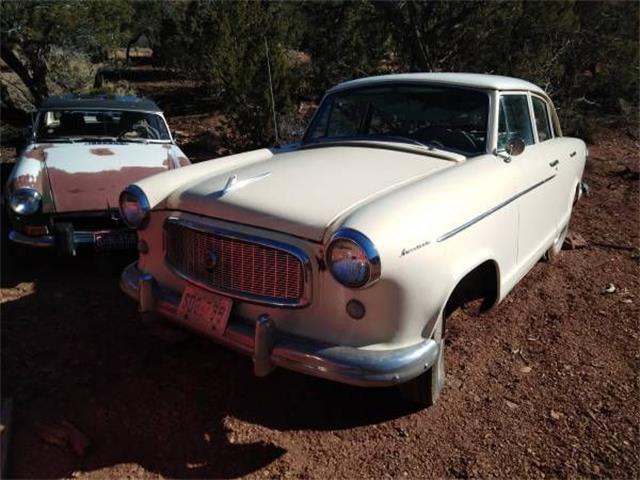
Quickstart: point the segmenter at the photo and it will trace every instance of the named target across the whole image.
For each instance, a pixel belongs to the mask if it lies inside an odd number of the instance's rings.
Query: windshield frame
[[[315,126],[326,102],[334,96],[350,92],[359,91],[384,87],[413,86],[420,86],[442,88],[446,88],[480,93],[486,96],[485,136],[484,146],[476,152],[472,152],[464,151],[445,146],[439,148],[444,151],[449,151],[456,154],[463,155],[470,158],[486,154],[490,151],[490,146],[492,142],[492,135],[494,100],[493,91],[483,88],[477,88],[465,86],[444,82],[416,81],[406,80],[400,81],[394,80],[394,81],[375,83],[343,88],[335,87],[329,90],[323,97],[315,111],[306,129],[301,141],[301,145],[322,144],[324,140],[329,143],[334,142],[342,137],[325,137],[318,139],[314,139],[310,138],[311,132]],[[383,140],[394,144],[393,135],[390,135],[388,140]],[[347,135],[342,139],[347,140]],[[379,137],[375,141],[381,141]]]
[[[162,111],[152,110],[145,110],[130,108],[117,108],[81,107],[75,108],[71,107],[67,108],[42,108],[37,110],[33,123],[32,132],[32,139],[33,143],[65,142],[72,143],[81,143],[101,141],[123,143],[146,143],[175,144],[172,132]],[[120,112],[134,112],[159,116],[169,137],[165,139],[143,139],[141,138],[131,139],[109,136],[103,136],[87,135],[76,140],[69,140],[64,137],[56,138],[43,138],[38,135],[38,130],[46,112],[63,111],[75,111],[90,112],[92,111],[101,112],[115,111]],[[83,140],[84,137],[91,140]]]

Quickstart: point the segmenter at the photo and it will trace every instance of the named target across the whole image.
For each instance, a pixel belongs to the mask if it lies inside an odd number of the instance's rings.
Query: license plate
[[[211,333],[217,335],[223,335],[227,325],[233,303],[232,299],[188,285],[183,292],[178,309],[178,317],[190,326],[205,333]]]
[[[95,234],[95,243],[96,249],[102,251],[121,250],[132,249],[136,248],[137,242],[137,236],[135,230],[126,230],[124,231],[118,231],[104,232]]]

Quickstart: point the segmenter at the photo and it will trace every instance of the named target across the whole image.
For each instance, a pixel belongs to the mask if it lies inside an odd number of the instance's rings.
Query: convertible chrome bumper
[[[388,386],[402,383],[416,377],[431,367],[437,358],[439,346],[434,340],[424,340],[413,346],[389,350],[368,350],[359,348],[326,344],[295,336],[277,330],[274,322],[265,314],[255,321],[249,322],[232,317],[223,335],[210,334],[209,338],[253,358],[255,375],[264,376],[277,366],[343,383],[360,386]],[[156,312],[182,325],[177,316],[180,295],[162,289],[151,275],[140,272],[136,262],[123,270],[120,283],[122,291],[137,301],[141,312]]]

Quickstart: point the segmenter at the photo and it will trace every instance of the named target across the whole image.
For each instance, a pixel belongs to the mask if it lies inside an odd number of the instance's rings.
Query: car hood
[[[137,143],[115,144],[81,144],[75,143],[38,146],[24,154],[34,158],[39,156],[45,164],[56,211],[61,212],[103,210],[117,207],[119,194],[128,185],[150,175],[189,164],[188,160],[177,146],[169,144]]]
[[[277,154],[262,161],[197,180],[173,192],[166,200],[166,208],[189,212],[278,231],[283,231],[304,238],[320,241],[328,227],[339,218],[392,190],[455,164],[455,162],[418,153],[411,153],[377,148],[351,147],[324,147]]]

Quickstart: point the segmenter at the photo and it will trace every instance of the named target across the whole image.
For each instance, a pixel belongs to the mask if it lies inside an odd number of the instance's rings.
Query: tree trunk
[[[46,82],[46,76],[47,70],[44,56],[38,53],[36,63],[41,63],[41,65],[34,65],[34,75],[32,76],[27,67],[14,52],[12,48],[3,43],[0,47],[1,58],[23,82],[33,97],[36,103],[40,103],[44,98],[48,96],[48,88]]]

